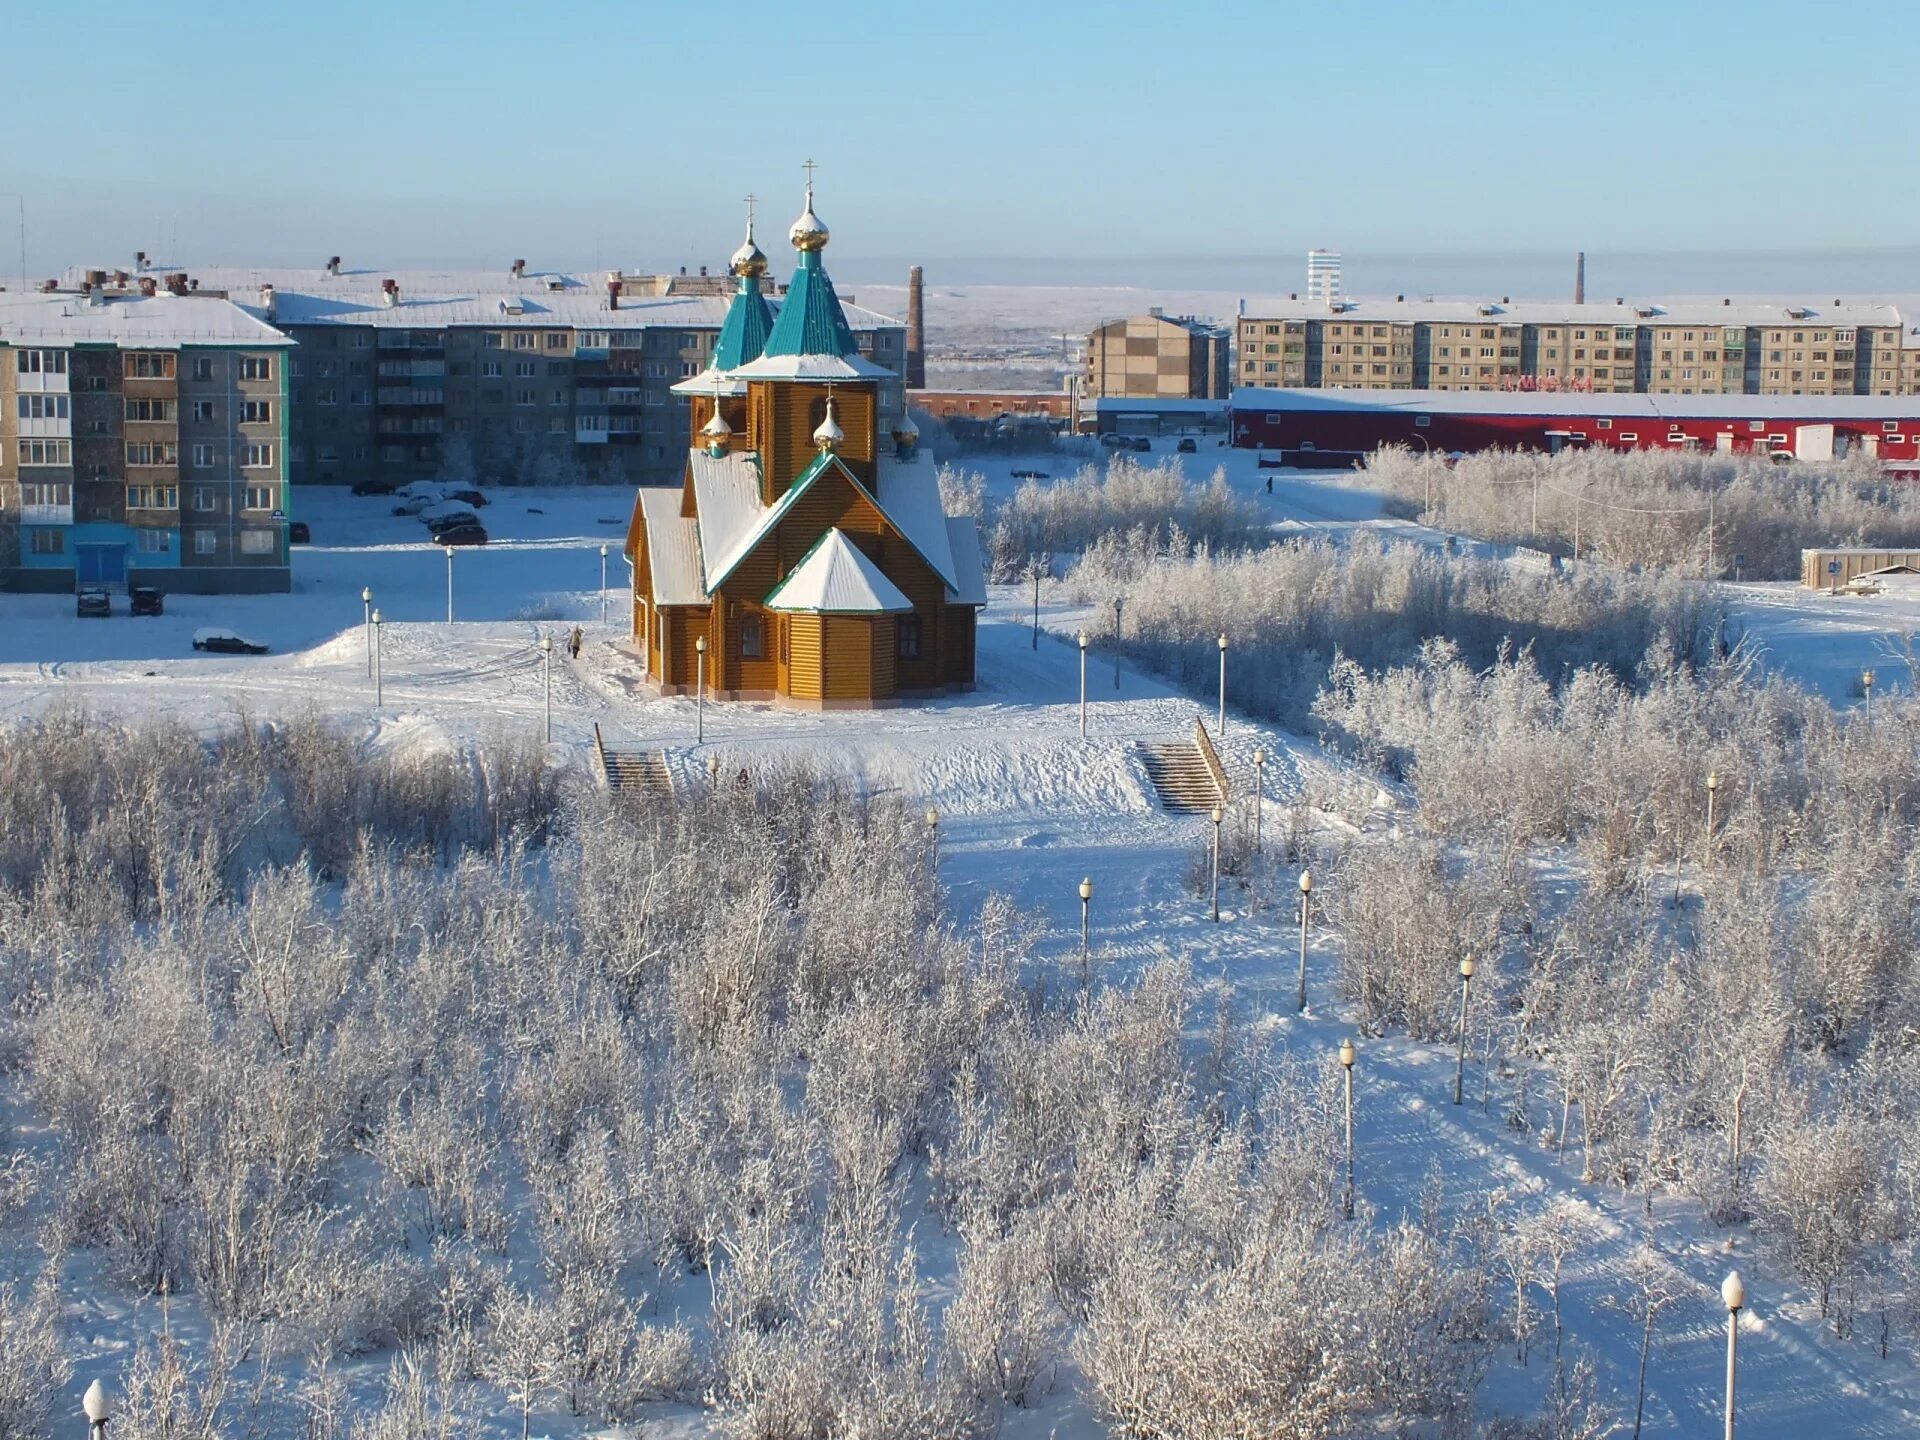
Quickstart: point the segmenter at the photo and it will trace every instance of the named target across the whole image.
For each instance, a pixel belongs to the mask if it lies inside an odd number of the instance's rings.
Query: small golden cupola
[[[767,257],[756,244],[754,232],[753,196],[748,198],[749,210],[746,235],[742,245],[733,253],[730,262],[730,272],[737,277],[752,277],[756,279],[764,276],[769,269]]]
[[[904,408],[890,431],[899,457],[904,459],[911,458],[920,437],[920,431]]]
[[[719,398],[716,394],[714,412],[700,430],[700,434],[705,438],[709,452],[716,457],[724,454],[733,431],[721,412]]]
[[[796,250],[805,253],[815,253],[825,248],[830,238],[830,231],[815,213],[811,173],[813,166],[810,160],[807,165],[809,175],[806,191],[805,209],[790,229],[790,240]]]
[[[834,451],[846,438],[835,417],[832,398],[830,394],[826,403],[824,419],[811,436],[822,453]]]

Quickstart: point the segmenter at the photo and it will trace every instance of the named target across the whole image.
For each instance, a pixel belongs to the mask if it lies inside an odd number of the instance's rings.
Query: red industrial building
[[[1256,388],[1235,390],[1230,405],[1231,434],[1236,447],[1258,449],[1293,467],[1345,468],[1384,445],[1452,454],[1499,448],[1557,452],[1565,448],[1662,449],[1739,454],[1751,452],[1809,460],[1828,460],[1863,452],[1901,470],[1920,464],[1920,397],[1527,393],[1412,391],[1354,391]]]

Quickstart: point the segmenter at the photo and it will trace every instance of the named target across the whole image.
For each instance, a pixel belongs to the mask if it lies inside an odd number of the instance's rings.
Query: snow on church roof
[[[910,461],[883,455],[876,462],[875,498],[881,510],[951,590],[960,588],[932,456],[923,450]]]
[[[639,488],[638,498],[646,533],[647,552],[651,573],[653,603],[660,605],[701,605],[707,598],[700,582],[698,544],[695,522],[679,515],[681,495],[677,488],[651,486]]]
[[[768,509],[760,501],[760,474],[751,455],[735,451],[717,457],[697,448],[688,452],[698,526],[698,541],[706,588],[710,590],[738,562],[760,528]]]
[[[830,529],[764,601],[772,610],[842,615],[904,613],[914,610],[912,603],[838,528]]]

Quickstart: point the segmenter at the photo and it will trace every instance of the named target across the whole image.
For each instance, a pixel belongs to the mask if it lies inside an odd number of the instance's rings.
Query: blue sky
[[[0,197],[26,196],[30,269],[175,251],[196,261],[306,263],[336,252],[371,262],[660,266],[720,261],[735,240],[747,191],[766,195],[764,234],[780,235],[800,203],[802,159],[818,159],[820,202],[841,268],[966,261],[1060,281],[1063,258],[1109,276],[1177,264],[1292,256],[1316,243],[1361,256],[1858,250],[1911,245],[1920,233],[1920,188],[1912,184],[1912,89],[1901,69],[1920,39],[1920,6],[1863,0],[1628,3],[1133,3],[812,4],[470,3],[144,4],[0,0],[0,33],[16,58],[1,89]],[[19,272],[13,213],[0,226],[0,274]]]

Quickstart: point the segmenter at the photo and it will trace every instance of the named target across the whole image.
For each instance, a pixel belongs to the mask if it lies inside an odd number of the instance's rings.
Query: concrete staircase
[[[1224,799],[1199,746],[1195,741],[1143,742],[1136,747],[1149,782],[1155,791],[1163,811],[1174,814],[1205,814]]]
[[[669,799],[673,793],[672,777],[663,753],[656,750],[620,749],[607,747],[596,724],[595,729],[595,745],[603,778],[609,792],[641,792]]]

